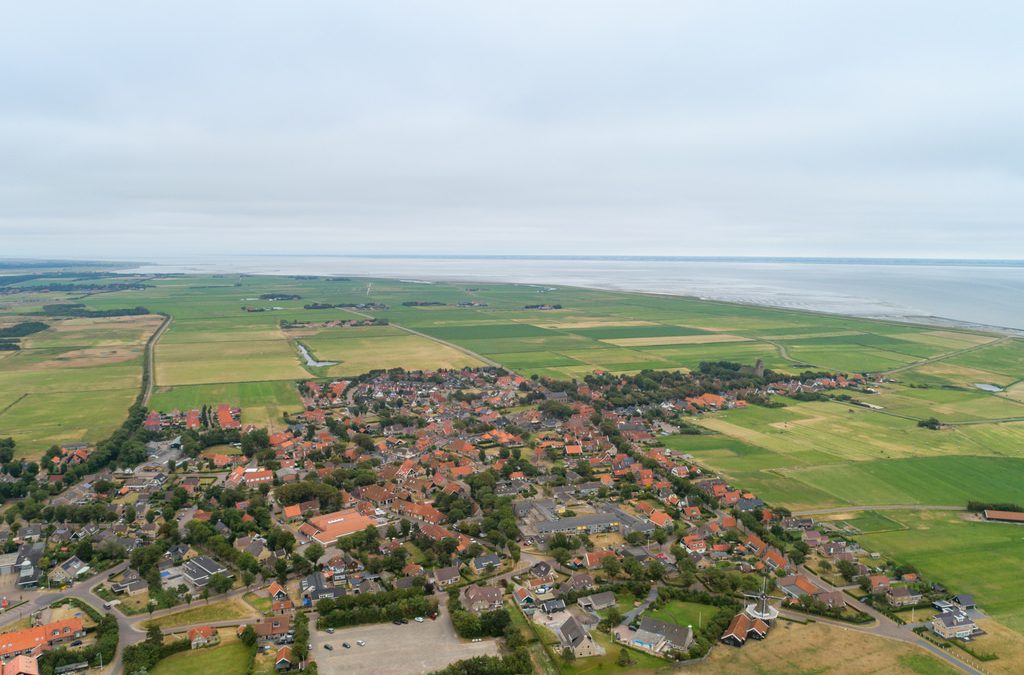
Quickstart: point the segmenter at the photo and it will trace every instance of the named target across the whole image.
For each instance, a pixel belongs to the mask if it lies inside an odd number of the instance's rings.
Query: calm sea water
[[[682,295],[742,303],[870,317],[952,322],[1024,330],[1024,262],[880,261],[756,259],[619,258],[441,257],[276,256],[240,256],[203,259],[167,260],[130,268],[133,272],[234,273],[292,275],[297,274],[383,277],[431,281],[447,280],[561,285]]]

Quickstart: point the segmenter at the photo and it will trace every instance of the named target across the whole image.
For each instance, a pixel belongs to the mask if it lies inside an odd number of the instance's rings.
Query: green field
[[[929,579],[940,582],[952,589],[972,593],[984,611],[1014,630],[1024,633],[1024,584],[1020,583],[1020,562],[1024,557],[1024,529],[1015,525],[966,521],[961,514],[945,512],[899,512],[898,519],[910,526],[909,530],[858,536],[858,540],[866,549],[885,553],[915,566]]]
[[[181,652],[159,661],[150,673],[154,675],[208,675],[213,672],[219,675],[245,675],[248,671],[252,656],[252,649],[235,639],[230,639],[217,646]]]
[[[71,442],[93,442],[103,439],[117,427],[140,391],[144,345],[161,320],[158,316],[98,319],[46,319],[49,329],[22,339],[20,352],[8,352],[0,365],[0,436],[12,436],[18,444],[18,456],[40,456],[50,445]]]
[[[295,412],[301,408],[301,401],[294,381],[241,382],[225,384],[158,386],[151,400],[151,407],[162,411],[183,410],[221,403],[226,403],[242,407],[242,423],[278,427],[283,425],[282,414],[287,411]]]

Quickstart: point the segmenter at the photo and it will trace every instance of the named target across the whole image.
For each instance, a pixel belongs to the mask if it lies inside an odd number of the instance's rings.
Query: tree
[[[315,565],[319,559],[324,553],[324,549],[321,545],[314,541],[305,549],[304,555],[309,562]]]
[[[250,647],[255,646],[257,642],[258,638],[256,633],[252,626],[253,625],[247,625],[240,634],[240,638],[243,643]]]
[[[621,648],[619,654],[617,661],[617,664],[622,667],[628,667],[633,662],[629,653],[626,648]]]

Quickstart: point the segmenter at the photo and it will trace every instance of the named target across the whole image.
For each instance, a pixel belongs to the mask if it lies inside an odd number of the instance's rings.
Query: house
[[[262,640],[274,639],[284,635],[291,631],[292,627],[291,616],[286,615],[261,619],[258,623],[251,624],[258,638]],[[244,629],[245,625],[240,625],[238,628],[239,635]]]
[[[473,569],[476,574],[482,574],[488,570],[500,566],[501,562],[501,558],[496,554],[488,554],[475,557],[471,564]]]
[[[592,637],[574,617],[570,617],[556,629],[563,650],[570,650],[577,659],[596,655],[602,653],[601,649],[597,646]]]
[[[303,578],[300,582],[300,593],[303,599],[311,604],[324,599],[333,599],[344,595],[344,589],[334,587],[325,577],[324,573],[317,571]]]
[[[723,643],[741,648],[748,638],[763,639],[768,633],[768,624],[761,619],[755,619],[744,613],[738,613],[732,620],[720,639]]]
[[[436,584],[440,587],[446,587],[461,581],[461,575],[457,564],[452,566],[435,569],[433,573]]]
[[[468,610],[476,613],[501,609],[502,605],[502,593],[501,589],[491,586],[474,586],[467,588],[464,594],[465,601],[464,604]]]
[[[294,657],[291,648],[288,646],[284,646],[279,649],[275,657],[275,670],[278,672],[284,672],[292,669],[294,661]]]
[[[51,581],[55,581],[62,584],[74,582],[79,577],[87,573],[91,568],[76,556],[72,556],[61,564],[51,569],[49,573],[49,577]]]
[[[188,639],[190,643],[191,649],[196,649],[219,643],[219,636],[216,630],[210,626],[206,625],[193,628],[188,631]]]
[[[519,606],[525,608],[534,606],[536,602],[536,598],[531,591],[523,587],[517,587],[513,592],[513,597]]]
[[[582,597],[577,600],[577,604],[585,610],[595,612],[616,605],[616,599],[614,593],[610,591],[604,592]]]
[[[355,509],[346,509],[339,511],[311,518],[299,528],[299,532],[325,546],[333,545],[338,539],[376,525],[374,520]]]
[[[286,590],[276,581],[271,583],[268,589],[269,598],[274,601],[280,601],[287,600],[289,597]]]
[[[922,593],[903,586],[898,587],[892,587],[887,591],[886,596],[888,603],[894,607],[901,607],[919,604],[922,599]]]
[[[18,577],[17,584],[20,589],[36,588],[42,572],[39,563],[45,550],[45,544],[40,542],[22,544],[18,551],[17,558],[14,567]]]
[[[2,634],[0,638],[0,659],[5,660],[23,654],[33,654],[53,648],[69,641],[81,638],[85,635],[85,629],[81,619],[71,618],[39,626]]]
[[[976,604],[972,594],[961,594],[953,597],[953,602],[963,610],[976,609]]]
[[[198,588],[203,588],[208,584],[211,577],[215,575],[219,575],[230,578],[232,577],[225,566],[207,556],[198,556],[185,562],[182,566],[182,570],[185,577],[192,585]]]
[[[574,591],[585,590],[593,587],[594,581],[592,576],[587,573],[575,573],[561,586],[562,590],[570,592]]]
[[[542,611],[547,614],[553,614],[557,612],[564,611],[566,608],[565,602],[561,599],[554,599],[543,602],[540,607]]]
[[[530,569],[531,574],[538,579],[549,580],[555,579],[552,567],[550,564],[544,561],[540,561],[532,566]]]
[[[26,655],[19,655],[8,662],[0,665],[2,675],[39,675],[38,661],[36,656]]]
[[[672,650],[683,652],[688,651],[694,640],[692,629],[644,615],[636,632],[632,634],[631,645],[655,653],[660,653]]]
[[[980,630],[971,618],[966,613],[959,611],[951,611],[942,613],[933,618],[931,626],[935,633],[947,639],[952,639],[956,638],[963,639],[967,638],[976,633],[980,632]]]

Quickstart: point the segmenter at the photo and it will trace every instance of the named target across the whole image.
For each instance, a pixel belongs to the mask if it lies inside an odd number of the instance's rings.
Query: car
[[[419,616],[414,619],[417,623],[422,623],[424,622],[424,618]]]
[[[394,625],[402,625],[404,622],[401,620],[396,619],[393,622]]]
[[[71,643],[71,646],[78,646],[82,645],[82,640],[76,640]]]
[[[400,621],[400,623],[404,625],[409,623],[408,619],[402,618],[398,621]]]
[[[333,646],[330,644],[325,644],[324,647],[325,650],[331,651],[333,650]]]
[[[333,634],[335,633],[335,629],[333,628],[327,628],[326,631],[329,634]]]
[[[357,640],[356,644],[359,646],[365,646],[365,641],[360,639],[361,640]]]
[[[344,642],[342,646],[347,649],[349,649],[351,648],[351,644],[347,642]]]

